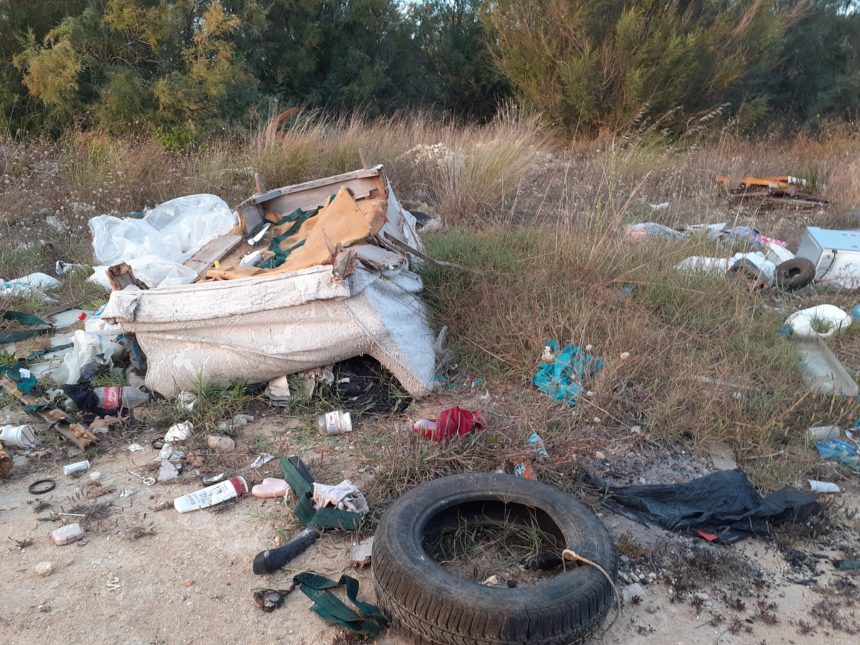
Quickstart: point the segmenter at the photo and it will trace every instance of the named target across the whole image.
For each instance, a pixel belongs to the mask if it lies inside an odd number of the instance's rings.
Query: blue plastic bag
[[[533,384],[540,390],[548,394],[553,400],[566,402],[570,407],[575,404],[577,398],[584,388],[581,382],[596,375],[605,366],[602,358],[594,358],[581,347],[575,344],[569,344],[559,352],[559,344],[556,339],[546,340],[544,345],[550,348],[555,355],[554,360],[540,364],[533,379]]]

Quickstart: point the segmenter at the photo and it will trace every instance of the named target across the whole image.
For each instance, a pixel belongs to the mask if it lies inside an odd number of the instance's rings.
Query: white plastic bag
[[[129,218],[121,219],[103,214],[91,219],[89,224],[92,235],[95,258],[102,266],[93,267],[95,272],[91,280],[109,288],[105,273],[107,267],[123,262],[130,265],[136,277],[151,288],[188,284],[196,278],[196,272],[184,266],[184,262],[211,240],[230,231],[236,224],[236,217],[227,204],[215,195],[201,194],[181,197],[164,203],[151,210],[141,219]]]

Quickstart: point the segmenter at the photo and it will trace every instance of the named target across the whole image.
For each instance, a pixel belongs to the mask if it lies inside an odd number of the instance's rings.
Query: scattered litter
[[[181,469],[179,465],[167,459],[161,460],[157,480],[159,482],[171,481],[177,477],[181,471]]]
[[[525,461],[515,466],[514,471],[514,475],[521,478],[536,481],[538,479],[534,471],[533,466],[530,460],[525,460]]]
[[[155,478],[145,476],[127,469],[128,473],[138,478],[143,484],[147,486],[153,486],[156,482]]]
[[[650,238],[656,238],[680,240],[684,238],[684,234],[681,232],[661,224],[652,222],[647,222],[629,225],[625,228],[624,235],[625,242],[638,242]]]
[[[227,234],[236,224],[236,217],[227,204],[215,195],[202,194],[183,196],[164,203],[147,212],[143,218],[118,218],[104,214],[91,219],[89,225],[93,240],[94,256],[101,266],[95,267],[96,275],[102,276],[108,267],[125,262],[130,266],[137,278],[150,288],[184,285],[194,281],[199,272],[183,264],[215,237]],[[110,284],[97,279],[107,290]]]
[[[540,390],[548,394],[553,400],[566,402],[570,406],[574,405],[580,393],[585,390],[581,382],[594,377],[603,367],[604,363],[602,359],[592,357],[587,346],[585,350],[577,344],[570,344],[560,351],[558,340],[553,339],[544,341],[544,346],[550,348],[554,359],[550,362],[544,362],[540,364],[533,379],[534,385]]]
[[[497,575],[494,574],[483,581],[480,584],[484,586],[497,587],[501,587],[502,583],[499,579]]]
[[[226,473],[215,473],[206,475],[202,477],[202,482],[205,486],[209,486],[226,480],[227,478]]]
[[[816,442],[816,447],[822,459],[834,459],[840,462],[840,464],[856,472],[860,472],[860,455],[856,446],[838,439],[829,439]]]
[[[354,633],[375,637],[388,626],[388,620],[377,606],[358,600],[359,582],[353,578],[343,575],[336,582],[313,572],[303,572],[293,577],[293,583],[298,585],[300,590],[314,602],[312,610],[326,621],[337,624]],[[330,591],[341,586],[345,587],[346,596],[358,611],[352,610]]]
[[[52,479],[42,479],[31,483],[28,487],[28,493],[35,495],[40,495],[48,493],[56,488],[56,482]]]
[[[198,399],[197,395],[192,392],[186,391],[181,391],[177,397],[177,405],[179,408],[188,412],[192,412]]]
[[[215,451],[224,453],[227,452],[232,452],[236,446],[235,442],[232,438],[222,435],[207,435],[207,445]]]
[[[836,568],[840,571],[855,571],[860,570],[860,561],[854,560],[842,559],[844,560],[838,560],[834,562]]]
[[[320,434],[325,435],[335,435],[353,431],[350,413],[339,410],[319,415],[316,419],[317,427]]]
[[[845,368],[824,341],[819,338],[807,338],[796,341],[796,347],[801,359],[802,378],[805,384],[815,392],[821,394],[853,397],[860,393],[860,388]]]
[[[121,491],[119,498],[126,498],[130,496],[134,493],[133,489],[126,488]]]
[[[0,279],[0,298],[16,297],[23,296],[34,293],[38,293],[61,286],[60,281],[53,277],[43,273],[36,272],[20,278],[12,280],[4,280]],[[48,302],[54,300],[42,294],[42,299]]]
[[[545,460],[549,458],[549,455],[543,440],[538,434],[533,432],[527,440],[526,445],[534,454],[537,460]]]
[[[145,448],[139,444],[137,443],[131,443],[127,448],[128,452],[141,452],[145,450]]]
[[[812,262],[814,267],[815,283],[835,286],[850,289],[860,288],[860,231],[852,230],[833,230],[814,227],[807,227],[801,239],[797,253],[797,258],[805,258]]]
[[[271,380],[268,384],[265,391],[266,395],[274,405],[285,407],[287,406],[291,395],[288,377],[284,375]]]
[[[371,536],[354,545],[351,550],[350,561],[350,565],[354,568],[364,568],[371,565],[374,536]]]
[[[260,589],[253,592],[254,603],[263,611],[269,613],[282,606],[287,595],[290,593],[291,589],[286,590]]]
[[[842,491],[836,483],[814,480],[808,480],[811,491],[815,493],[839,493]]]
[[[479,411],[472,411],[455,406],[440,412],[438,420],[422,419],[413,424],[413,430],[421,435],[426,439],[436,441],[444,441],[465,436],[475,430],[483,428],[486,424],[483,414]]]
[[[251,469],[257,469],[268,463],[274,459],[274,457],[271,453],[263,452],[246,468]]]
[[[185,451],[178,448],[172,443],[166,441],[161,447],[157,459],[162,460],[179,461],[185,457]]]
[[[108,590],[112,592],[120,590],[122,586],[120,579],[111,572],[109,574],[105,585]]]
[[[327,508],[315,506],[313,497],[314,489],[316,484],[312,475],[303,462],[298,457],[291,457],[287,459],[281,459],[281,467],[284,477],[297,497],[297,502],[293,510],[296,515],[304,525],[331,528],[339,528],[345,530],[356,530],[363,520],[363,514],[356,512],[352,512],[336,508]]]
[[[89,476],[90,480],[94,482],[99,480],[101,477],[101,472],[99,471],[93,471],[88,474],[90,475]]]
[[[182,442],[188,439],[193,430],[193,425],[189,420],[184,422],[178,423],[171,426],[166,433],[163,441],[172,443],[175,442]]]
[[[735,459],[734,452],[731,447],[724,443],[715,443],[708,446],[707,452],[710,457],[715,468],[720,471],[730,471],[737,469],[737,464]]]
[[[808,187],[808,182],[804,179],[792,176],[754,177],[744,177],[735,188],[729,188],[730,180],[725,176],[718,176],[715,181],[721,185],[725,193],[731,202],[738,205],[751,204],[758,210],[770,208],[784,208],[788,207],[800,210],[814,210],[830,203],[821,197],[805,191]]]
[[[89,460],[82,460],[84,461],[77,462],[64,466],[63,471],[65,475],[71,475],[71,474],[85,471],[90,468],[91,465]]]
[[[42,577],[46,577],[51,575],[54,571],[55,567],[53,563],[48,561],[44,561],[37,563],[34,567],[34,573]]]
[[[781,262],[777,264],[774,279],[776,286],[785,291],[792,291],[800,289],[810,284],[813,280],[815,276],[815,267],[811,261],[805,258],[793,258]]]
[[[72,523],[58,528],[52,531],[51,535],[53,540],[56,545],[65,545],[78,540],[84,537],[85,532],[78,523]]]
[[[209,507],[243,495],[248,492],[248,485],[243,477],[238,476],[183,496],[174,500],[174,507],[178,512],[183,513]]]
[[[789,488],[775,492],[763,499],[741,470],[733,470],[715,473],[681,484],[614,487],[598,480],[596,485],[612,493],[612,503],[620,514],[651,522],[673,531],[691,531],[708,540],[728,544],[742,540],[751,535],[767,535],[770,526],[786,521],[801,522],[821,512],[821,507],[814,498]]]
[[[260,498],[273,498],[286,496],[290,490],[289,486],[285,480],[277,478],[264,478],[261,484],[254,485],[250,493],[254,496]]]
[[[315,482],[313,486],[313,500],[318,509],[328,507],[364,515],[370,510],[363,494],[350,480],[344,480],[338,485],[328,485]]]
[[[273,572],[283,567],[291,560],[302,553],[321,536],[320,531],[312,527],[307,527],[285,544],[279,547],[262,551],[255,556],[252,566],[253,573],[259,575]]]
[[[36,447],[38,443],[33,426],[26,424],[17,426],[9,425],[3,426],[0,430],[0,440],[5,446],[28,449]]]
[[[58,259],[55,264],[55,272],[59,275],[67,275],[75,272],[79,270],[89,269],[88,265],[72,263],[68,263]]]
[[[833,305],[824,304],[797,311],[789,316],[785,322],[796,336],[807,338],[811,337],[826,338],[851,325],[852,317],[843,310]]]
[[[807,434],[810,440],[815,441],[822,441],[832,439],[839,439],[841,436],[841,430],[839,426],[833,425],[824,426],[812,427],[808,429]]]

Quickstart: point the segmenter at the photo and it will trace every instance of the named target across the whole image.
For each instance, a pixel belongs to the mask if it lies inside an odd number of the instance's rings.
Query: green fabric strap
[[[31,329],[0,332],[0,344],[11,343],[17,342],[28,339],[34,336],[47,333],[53,329],[53,325],[42,320],[32,314],[10,310],[3,313],[2,318],[5,320],[13,321],[25,326],[30,327]]]
[[[363,519],[360,513],[351,512],[335,508],[314,508],[312,500],[313,486],[307,482],[287,458],[281,458],[281,468],[285,479],[296,494],[299,500],[294,508],[294,512],[303,525],[339,529],[350,531],[356,531]]]
[[[293,224],[288,230],[272,239],[269,246],[269,250],[274,253],[274,257],[268,259],[257,265],[261,268],[275,268],[283,264],[287,257],[290,253],[304,244],[306,240],[302,240],[288,249],[283,249],[279,246],[283,241],[296,234],[304,223],[306,221],[318,213],[319,208],[309,211],[305,211],[301,209],[297,208],[294,212],[273,223],[274,226],[278,226],[292,222]]]
[[[377,606],[358,600],[359,582],[354,578],[344,575],[336,582],[318,574],[304,571],[293,578],[293,582],[299,585],[302,592],[314,602],[312,610],[325,620],[338,624],[355,633],[371,636],[376,636],[388,626],[388,621]],[[355,612],[333,594],[330,590],[344,585],[347,597],[360,613]]]

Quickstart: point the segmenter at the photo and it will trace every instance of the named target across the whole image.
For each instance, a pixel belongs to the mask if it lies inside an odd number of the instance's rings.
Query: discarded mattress
[[[331,195],[339,195],[347,216],[360,226],[357,234],[337,230],[347,219],[317,219],[315,224],[318,240],[308,235],[305,247],[314,251],[292,255],[304,265],[311,256],[316,265],[292,271],[279,267],[264,271],[232,269],[242,248],[222,260],[220,269],[205,272],[198,283],[144,290],[113,291],[102,318],[119,323],[126,333],[134,333],[147,359],[146,386],[169,398],[201,381],[224,385],[234,380],[256,383],[363,355],[374,357],[414,396],[426,395],[432,388],[435,366],[434,335],[428,324],[426,307],[418,295],[423,287],[420,277],[408,269],[409,259],[424,252],[412,217],[396,200],[380,166],[364,170],[279,189],[254,196],[238,207],[245,236],[260,232],[264,216],[274,220],[294,212],[316,210],[331,202]],[[373,211],[374,223],[362,223],[369,211]],[[353,261],[344,263],[337,260],[354,252]],[[341,250],[326,249],[333,240]]]

